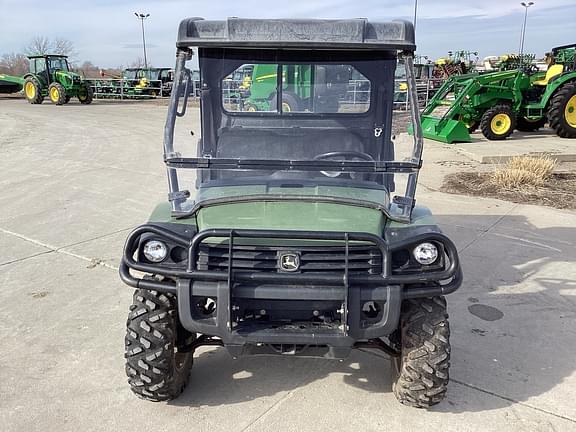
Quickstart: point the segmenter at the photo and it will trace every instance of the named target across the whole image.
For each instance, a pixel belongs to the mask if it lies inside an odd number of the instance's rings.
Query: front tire
[[[77,97],[81,104],[91,104],[93,100],[93,91],[92,89],[89,85],[85,84],[78,89],[78,93]]]
[[[568,84],[563,87],[553,96],[548,113],[548,119],[551,127],[556,131],[557,135],[563,138],[576,138],[576,84]]]
[[[66,91],[64,87],[60,84],[56,82],[49,84],[48,93],[49,97],[52,103],[56,105],[62,105],[66,103]]]
[[[151,401],[165,401],[174,399],[181,394],[187,384],[193,361],[193,351],[179,352],[177,346],[184,336],[191,336],[179,324],[175,296],[147,290],[139,289],[135,291],[127,322],[127,330],[125,341],[126,372],[131,389],[138,397]]]
[[[451,349],[449,340],[450,332],[445,298],[440,296],[431,298],[407,300],[403,303],[399,333],[400,337],[401,356],[393,360],[396,371],[396,380],[393,386],[394,395],[404,405],[420,408],[428,408],[442,401],[446,395],[449,378],[450,354]]]
[[[505,104],[499,104],[487,110],[482,117],[480,127],[484,136],[489,140],[503,140],[509,137],[514,131],[516,124],[516,116],[509,105]]]

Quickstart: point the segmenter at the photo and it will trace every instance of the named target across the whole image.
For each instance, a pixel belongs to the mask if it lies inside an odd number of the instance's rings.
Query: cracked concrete
[[[576,303],[576,213],[493,200],[442,194],[437,190],[443,175],[453,169],[475,169],[475,163],[446,146],[428,143],[417,201],[431,208],[445,232],[454,239],[460,251],[466,277],[464,286],[449,298],[453,347],[451,377],[448,400],[428,411],[416,410],[399,405],[391,393],[390,362],[377,352],[358,351],[345,361],[287,358],[246,358],[234,361],[221,349],[203,349],[197,353],[189,387],[179,399],[169,403],[149,403],[135,398],[128,389],[123,370],[123,333],[131,292],[117,277],[117,264],[127,232],[145,220],[155,203],[166,198],[160,147],[165,108],[150,104],[108,105],[31,106],[20,100],[0,100],[0,358],[0,431],[26,431],[193,430],[291,431],[322,430],[411,431],[576,431],[576,369],[574,362]],[[496,321],[469,312],[473,304],[499,310]],[[187,123],[197,130],[196,118]]]

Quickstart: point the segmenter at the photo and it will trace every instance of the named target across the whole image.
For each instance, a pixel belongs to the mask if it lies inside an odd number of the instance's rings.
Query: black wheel
[[[499,104],[487,110],[483,115],[480,123],[480,127],[484,136],[489,140],[504,140],[512,134],[516,125],[516,116],[509,105],[505,104]]]
[[[403,303],[399,333],[399,343],[401,350],[401,356],[394,360],[396,378],[393,388],[394,394],[402,404],[414,407],[423,408],[431,407],[444,399],[446,394],[449,380],[450,352],[450,344],[449,340],[450,332],[445,297],[434,297],[433,298],[408,300]]]
[[[66,103],[66,91],[64,87],[60,84],[56,82],[54,82],[49,85],[48,91],[48,95],[52,103],[58,105],[62,105]]]
[[[23,86],[24,94],[26,98],[30,104],[40,104],[43,102],[43,98],[40,86],[36,80],[28,76],[25,81]]]
[[[282,112],[297,112],[301,110],[300,107],[300,102],[299,98],[295,95],[291,93],[282,93]]]
[[[93,99],[93,92],[92,88],[88,85],[86,84],[82,84],[78,90],[78,94],[77,97],[81,104],[88,104],[92,103]]]
[[[576,138],[576,84],[571,83],[564,85],[553,97],[548,112],[548,119],[551,127],[556,131],[557,135],[563,138]]]
[[[517,130],[524,132],[533,132],[538,130],[546,125],[547,121],[546,117],[536,120],[532,120],[519,116],[517,119]]]
[[[185,331],[179,324],[176,305],[176,298],[172,295],[139,289],[135,291],[127,322],[127,333],[125,339],[126,372],[131,390],[138,396],[149,401],[164,401],[173,399],[180,395],[187,383],[192,365],[193,359],[193,352],[178,352],[178,342],[194,336]]]

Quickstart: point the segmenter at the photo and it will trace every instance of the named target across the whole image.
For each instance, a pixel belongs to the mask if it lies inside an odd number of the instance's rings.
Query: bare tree
[[[29,43],[24,50],[27,55],[41,55],[52,54],[65,55],[71,57],[77,56],[77,53],[74,48],[73,42],[67,39],[61,38],[56,38],[52,40],[50,38],[43,36],[35,36]]]
[[[4,54],[0,60],[0,72],[5,73],[11,75],[21,76],[28,72],[28,59],[23,54],[10,53]]]
[[[24,50],[27,55],[44,55],[49,54],[52,47],[52,44],[48,37],[42,36],[35,36],[29,43]]]
[[[73,57],[77,55],[77,52],[75,51],[73,43],[69,39],[57,38],[52,42],[52,50],[54,54],[67,55],[65,56]]]

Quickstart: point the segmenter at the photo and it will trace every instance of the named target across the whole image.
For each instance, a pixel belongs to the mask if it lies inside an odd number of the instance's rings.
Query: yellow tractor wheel
[[[576,138],[576,84],[572,83],[568,83],[559,89],[552,99],[548,113],[548,118],[550,126],[555,130],[558,136],[565,138]]]
[[[30,104],[39,104],[43,102],[43,98],[40,87],[37,81],[30,77],[25,80],[23,88],[24,90],[24,94],[26,98]]]
[[[87,84],[84,84],[79,88],[77,96],[81,104],[88,104],[92,103],[93,99],[93,91],[91,87]]]
[[[483,135],[489,140],[504,140],[512,134],[516,126],[516,116],[509,105],[505,104],[499,104],[487,110],[482,117],[480,125]]]
[[[66,103],[66,91],[64,87],[60,84],[56,82],[49,85],[48,91],[48,95],[52,103],[58,105],[62,105]]]

